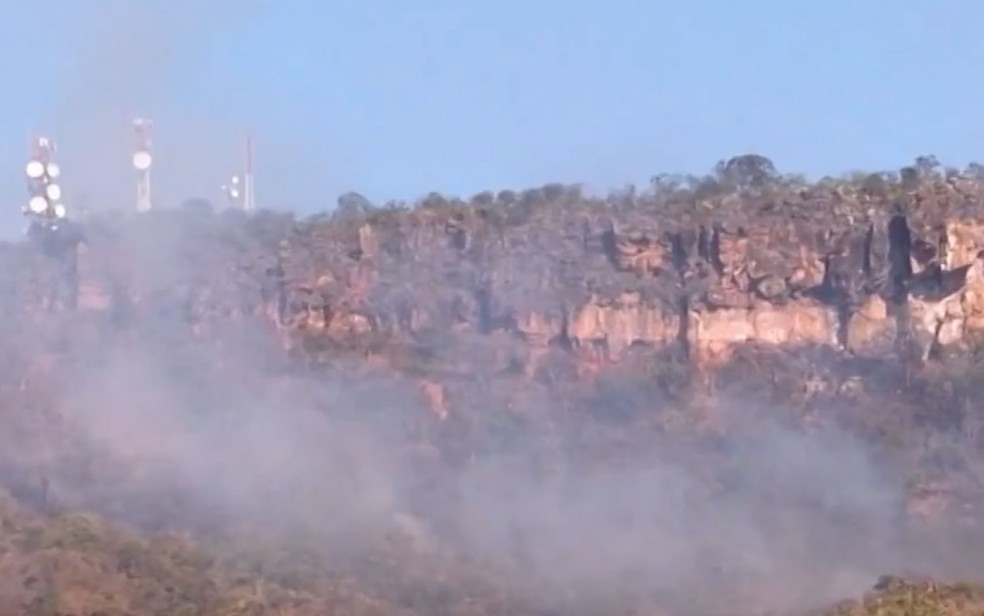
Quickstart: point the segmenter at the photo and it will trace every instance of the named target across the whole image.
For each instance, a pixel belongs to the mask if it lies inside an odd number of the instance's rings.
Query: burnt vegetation
[[[341,196],[334,211],[305,219],[268,210],[249,217],[199,204],[137,216],[96,216],[83,220],[68,255],[25,242],[0,249],[4,371],[0,372],[0,482],[8,495],[0,504],[0,612],[41,615],[248,614],[801,614],[979,614],[984,591],[966,583],[947,585],[918,576],[979,580],[984,496],[984,345],[984,167],[952,169],[927,156],[898,171],[808,180],[779,172],[768,158],[753,153],[723,161],[706,177],[661,175],[601,198],[564,183],[455,198],[433,193],[418,202],[376,205],[354,192]]]

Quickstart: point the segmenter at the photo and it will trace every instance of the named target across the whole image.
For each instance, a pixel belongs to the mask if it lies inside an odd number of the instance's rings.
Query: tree
[[[540,189],[545,200],[551,202],[559,200],[565,193],[565,186],[560,183],[550,183],[545,185]]]
[[[720,161],[716,168],[716,173],[721,180],[740,189],[755,188],[760,188],[775,182],[779,179],[779,175],[772,161],[766,157],[756,154],[746,154],[731,158],[728,162]]]
[[[370,201],[362,195],[356,192],[346,192],[338,197],[336,203],[336,210],[330,215],[333,219],[341,221],[359,221],[363,220],[373,212],[374,208]]]
[[[341,213],[357,214],[368,214],[373,208],[372,203],[365,197],[359,193],[350,191],[339,196],[336,203],[337,210]]]
[[[650,184],[657,195],[664,194],[672,194],[686,184],[686,179],[679,174],[662,173],[650,177]]]
[[[938,170],[941,165],[935,155],[924,155],[916,157],[914,166],[921,177],[926,178],[938,175]]]
[[[539,204],[545,201],[545,196],[543,190],[540,188],[532,188],[534,189],[529,189],[522,192],[519,198],[521,205],[534,205]]]
[[[687,189],[693,194],[693,199],[699,202],[727,192],[726,188],[717,178],[708,175],[703,177],[689,176],[686,181]]]
[[[492,204],[495,198],[494,194],[490,191],[484,191],[474,195],[471,199],[471,204],[478,206],[488,206]]]
[[[507,189],[499,192],[496,198],[497,201],[503,205],[508,206],[514,204],[517,200],[517,196],[516,192],[512,190]]]
[[[902,186],[907,190],[911,190],[917,187],[921,178],[920,177],[920,173],[918,168],[913,166],[907,166],[900,169],[900,174]]]
[[[967,167],[965,173],[972,178],[980,181],[984,180],[984,165],[975,162],[971,162]]]
[[[420,205],[422,208],[433,209],[441,209],[449,207],[449,200],[439,193],[435,192],[431,192],[421,201]]]
[[[861,188],[862,192],[869,196],[873,197],[884,198],[888,196],[889,192],[889,188],[888,183],[883,174],[877,173],[873,173],[866,176],[861,183]]]

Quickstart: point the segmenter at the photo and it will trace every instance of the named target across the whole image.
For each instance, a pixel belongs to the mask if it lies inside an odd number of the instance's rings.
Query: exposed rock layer
[[[294,221],[268,214],[255,219],[160,213],[111,227],[93,220],[78,259],[78,281],[55,288],[64,275],[49,257],[25,254],[16,279],[8,281],[8,309],[43,310],[67,293],[62,305],[116,314],[173,308],[187,325],[200,329],[227,317],[263,317],[284,332],[323,338],[325,344],[366,347],[384,340],[408,340],[429,332],[512,333],[527,345],[527,371],[536,373],[535,359],[553,345],[569,349],[585,361],[615,362],[633,345],[680,348],[702,368],[721,363],[740,345],[751,343],[786,348],[823,345],[861,356],[904,354],[925,360],[934,348],[960,343],[984,329],[984,280],[980,256],[984,246],[984,227],[973,204],[984,189],[975,179],[935,177],[905,195],[907,207],[859,196],[846,200],[842,189],[780,187],[750,194],[727,195],[712,203],[676,202],[670,197],[637,198],[628,208],[624,203],[586,199],[527,204],[522,221],[509,220],[520,205],[454,206],[382,211],[354,220]]]

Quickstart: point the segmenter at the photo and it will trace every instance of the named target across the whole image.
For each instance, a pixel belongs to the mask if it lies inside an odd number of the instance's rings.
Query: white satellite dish
[[[57,218],[65,218],[67,213],[66,209],[64,205],[59,203],[54,206],[54,213]]]
[[[60,168],[57,164],[52,162],[47,165],[46,169],[48,177],[53,178],[57,178],[60,174]]]
[[[33,160],[27,164],[26,168],[26,172],[29,178],[33,179],[37,179],[41,178],[44,174],[45,168],[44,164],[39,161]]]
[[[45,189],[47,198],[52,201],[56,201],[60,199],[62,194],[60,187],[56,184],[48,184]]]
[[[150,153],[145,151],[138,151],[133,155],[133,159],[132,161],[133,165],[137,170],[144,171],[150,168],[152,161]]]
[[[46,210],[48,206],[48,202],[45,198],[40,196],[35,197],[31,198],[28,204],[30,211],[36,214],[43,214]]]

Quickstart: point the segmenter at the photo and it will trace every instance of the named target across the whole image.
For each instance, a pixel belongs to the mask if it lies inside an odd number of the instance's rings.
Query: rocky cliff
[[[503,333],[523,342],[527,373],[535,374],[537,358],[548,348],[565,348],[585,367],[616,361],[631,347],[676,347],[702,369],[727,360],[737,346],[755,344],[787,349],[822,345],[858,357],[908,356],[925,361],[935,350],[969,340],[984,327],[980,255],[984,247],[984,223],[980,222],[984,181],[972,174],[924,172],[908,182],[876,175],[863,182],[835,181],[807,184],[779,177],[753,186],[712,178],[697,187],[614,195],[606,199],[584,197],[576,187],[555,186],[463,202],[434,196],[412,208],[401,204],[303,221],[267,213],[255,219],[158,212],[145,219],[113,224],[93,220],[78,261],[78,308],[87,312],[151,311],[180,305],[186,326],[193,328],[230,317],[263,318],[277,327],[289,341],[367,347],[410,341],[429,331],[495,336]],[[50,263],[39,259],[11,268],[21,279],[8,282],[21,310],[37,311],[37,282],[53,276]]]
[[[923,157],[901,171],[811,182],[777,173],[768,160],[751,154],[724,162],[706,178],[657,176],[648,190],[628,188],[601,199],[564,185],[477,195],[467,201],[432,194],[418,203],[374,206],[347,194],[332,214],[304,219],[266,211],[252,216],[187,209],[79,221],[80,236],[56,250],[25,243],[3,247],[0,291],[7,370],[0,380],[8,436],[0,437],[0,476],[9,490],[45,507],[92,509],[150,530],[182,528],[213,538],[218,518],[231,525],[274,516],[266,507],[275,502],[293,543],[302,529],[333,547],[329,557],[303,550],[304,572],[267,559],[256,571],[313,605],[353,579],[408,613],[601,613],[658,604],[674,613],[753,613],[819,602],[872,585],[882,568],[918,566],[940,574],[979,575],[970,547],[984,544],[984,505],[979,340],[984,324],[984,176],[976,166],[956,172]],[[397,514],[374,526],[363,505],[346,507],[345,527],[398,542],[367,557],[324,530],[312,511],[332,511],[382,478],[399,485]],[[812,434],[836,433],[860,440],[889,480],[862,479],[872,468]],[[688,486],[687,507],[651,503],[642,484],[674,494],[668,472]],[[262,433],[291,434],[291,455],[268,453]],[[258,478],[222,486],[222,498],[195,493],[216,487],[201,475],[238,476]],[[604,499],[625,505],[601,517],[592,503]],[[758,562],[745,538],[768,535]],[[201,445],[202,420],[225,431]],[[482,515],[492,508],[511,520],[508,530]],[[357,446],[368,432],[382,455]],[[240,519],[228,511],[248,502],[253,513]],[[658,557],[628,548],[656,542]],[[696,581],[716,584],[718,596],[708,598]],[[220,533],[221,551],[241,544]]]

